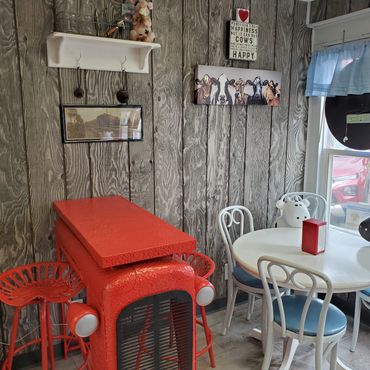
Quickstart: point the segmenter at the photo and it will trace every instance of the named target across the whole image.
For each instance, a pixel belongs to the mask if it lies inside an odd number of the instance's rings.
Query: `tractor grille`
[[[117,370],[191,370],[193,357],[193,310],[192,298],[188,293],[181,291],[170,291],[139,300],[124,308],[118,317],[116,325],[117,333]]]

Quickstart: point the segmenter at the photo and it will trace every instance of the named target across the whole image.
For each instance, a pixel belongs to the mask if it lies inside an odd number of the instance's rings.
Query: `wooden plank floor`
[[[214,349],[216,360],[216,368],[221,370],[260,370],[262,362],[262,353],[261,346],[259,342],[247,336],[248,331],[259,323],[260,317],[259,313],[260,309],[257,304],[256,311],[250,322],[246,321],[246,305],[237,306],[232,323],[231,328],[226,336],[220,336],[222,324],[224,317],[224,310],[209,315],[208,320],[214,334]],[[355,354],[349,351],[352,333],[352,321],[349,320],[348,330],[340,345],[339,355],[344,362],[355,370],[368,370],[370,367],[370,352],[368,351],[370,340],[370,328],[364,325],[360,329],[358,345]],[[314,349],[310,346],[301,346],[297,352],[293,363],[292,370],[310,370],[314,369]],[[80,356],[73,356],[68,361],[60,360],[57,363],[57,370],[77,370],[81,362]],[[282,341],[276,340],[274,353],[271,370],[278,369],[281,361],[282,345]],[[206,355],[198,360],[197,370],[203,370],[210,369],[208,355]],[[204,342],[202,330],[198,331],[198,342],[201,346]],[[40,369],[40,366],[26,368],[32,370]]]

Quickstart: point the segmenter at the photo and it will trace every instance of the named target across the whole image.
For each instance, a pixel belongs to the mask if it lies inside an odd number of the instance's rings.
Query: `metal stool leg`
[[[41,341],[42,363],[42,370],[48,370],[48,344],[47,337],[48,339],[47,332],[48,332],[47,327],[47,303],[43,300],[40,305],[40,319],[41,337]]]
[[[69,348],[69,340],[68,340],[64,338],[63,340],[62,338],[64,359],[67,360],[68,356]],[[66,322],[66,308],[67,308],[65,303],[61,303],[60,306],[61,321],[64,325]],[[56,260],[59,262],[63,262],[63,254],[61,249],[59,245],[57,243],[56,248]],[[62,326],[61,330],[63,336],[67,336],[67,330],[65,326]]]
[[[64,325],[66,322],[66,313],[67,307],[65,303],[61,303],[60,305],[61,321]],[[68,357],[69,347],[69,341],[66,339],[62,339],[63,345],[64,358],[66,361]],[[67,335],[67,330],[66,326],[62,326],[62,335],[65,336]]]
[[[212,334],[207,322],[205,307],[203,306],[200,307],[200,308],[202,319],[204,329],[206,338],[207,346],[209,346],[208,351],[211,365],[212,369],[216,367],[213,350],[212,346],[213,342]]]
[[[19,319],[21,310],[22,309],[17,307],[15,310],[12,325],[11,336],[9,348],[6,360],[5,361],[3,366],[3,370],[9,369],[10,370],[12,369],[15,347],[16,342],[19,323]]]
[[[47,303],[46,306],[46,312],[47,328],[48,348],[49,349],[50,363],[51,370],[54,370],[55,368],[54,350],[53,343],[53,337],[51,325],[50,308],[49,303]]]
[[[90,363],[89,353],[89,349],[87,345],[81,337],[78,337],[78,341],[80,348],[84,361],[84,363],[80,366],[78,370],[86,369],[88,370],[92,370],[89,361]]]

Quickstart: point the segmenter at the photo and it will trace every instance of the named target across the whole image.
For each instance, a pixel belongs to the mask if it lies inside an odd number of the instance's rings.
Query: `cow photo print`
[[[265,70],[247,69],[226,67],[198,65],[195,72],[195,104],[218,105],[256,105],[277,106],[280,104],[281,82],[281,72]]]

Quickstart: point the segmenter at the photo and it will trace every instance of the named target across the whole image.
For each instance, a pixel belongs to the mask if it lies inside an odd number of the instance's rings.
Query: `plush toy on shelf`
[[[309,202],[306,198],[302,200],[286,200],[288,201],[279,200],[276,205],[277,208],[281,210],[281,216],[277,219],[275,227],[291,227],[298,228],[302,227],[302,224],[304,220],[310,219],[310,214],[307,207],[311,204]]]
[[[153,3],[145,0],[139,0],[135,6],[135,13],[133,19],[133,23],[132,29],[130,33],[130,39],[134,41],[153,42],[155,38],[155,34],[152,30],[152,23],[150,15],[150,12],[153,8]]]

